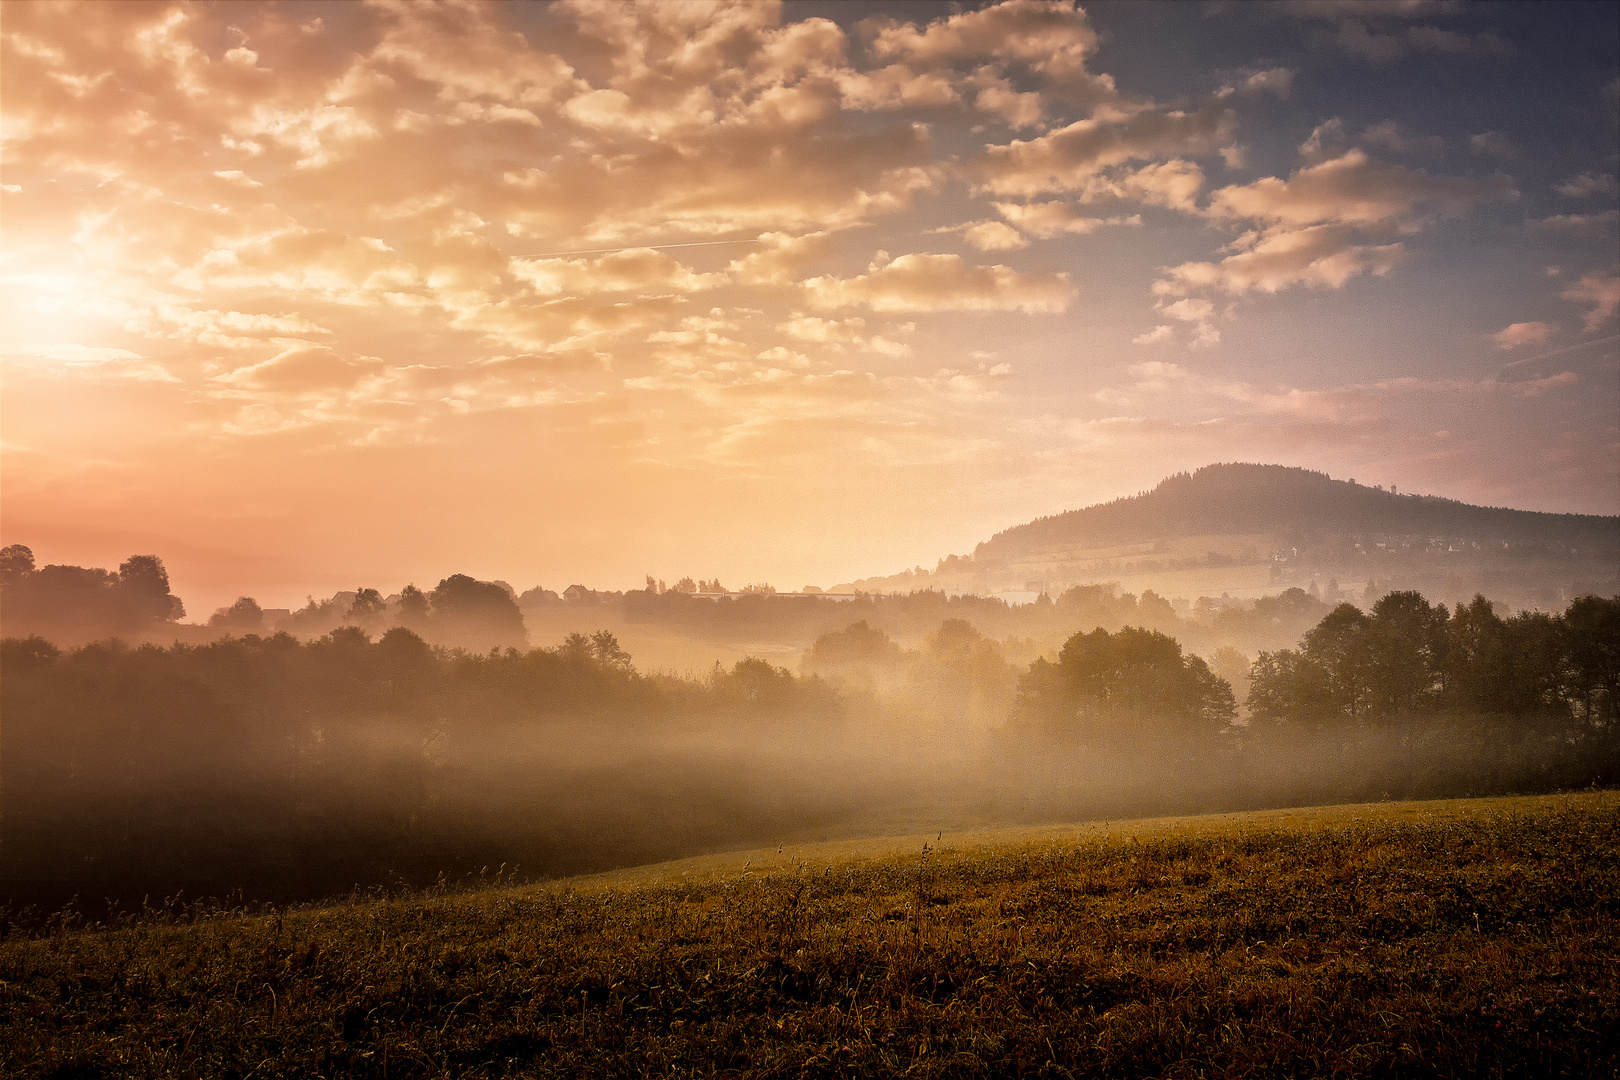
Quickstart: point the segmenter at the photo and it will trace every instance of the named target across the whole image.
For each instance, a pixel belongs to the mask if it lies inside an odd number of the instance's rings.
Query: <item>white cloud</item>
[[[1501,349],[1511,349],[1525,345],[1537,345],[1545,343],[1556,330],[1554,326],[1540,321],[1513,323],[1491,337]]]

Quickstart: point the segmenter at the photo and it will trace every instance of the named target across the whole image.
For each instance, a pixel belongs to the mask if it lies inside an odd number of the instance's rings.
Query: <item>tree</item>
[[[1375,603],[1365,628],[1368,669],[1367,676],[1367,703],[1369,710],[1389,715],[1429,709],[1439,704],[1442,695],[1446,664],[1449,613],[1444,606],[1434,607],[1417,591],[1390,592]]]
[[[23,545],[13,544],[0,549],[0,586],[10,585],[32,574],[35,569],[35,561],[31,549]]]
[[[386,620],[386,604],[377,588],[358,588],[347,614],[348,621],[371,633],[377,632]]]
[[[629,653],[622,648],[614,635],[606,630],[600,630],[591,635],[590,642],[591,654],[596,663],[604,667],[613,668],[627,671],[633,670],[632,659]]]
[[[135,555],[120,564],[116,588],[132,628],[143,629],[155,622],[172,622],[184,617],[185,609],[180,599],[171,594],[168,575],[161,559],[155,555]]]
[[[264,629],[264,612],[253,598],[243,596],[228,607],[218,608],[209,620],[209,626],[229,632],[248,633],[258,633]]]
[[[1354,718],[1367,712],[1372,659],[1368,638],[1369,617],[1350,603],[1341,603],[1326,615],[1303,639],[1303,653],[1321,668],[1326,677],[1327,697],[1335,711]]]
[[[819,636],[805,655],[802,665],[804,671],[826,674],[866,666],[891,667],[899,664],[902,658],[901,649],[882,629],[872,627],[863,619],[837,631],[831,631]]]
[[[1251,682],[1245,703],[1253,719],[1264,721],[1313,721],[1328,718],[1337,712],[1329,686],[1328,674],[1318,662],[1294,650],[1260,651],[1252,667]]]
[[[1216,649],[1208,661],[1210,669],[1227,681],[1231,686],[1235,697],[1240,698],[1246,695],[1251,681],[1252,662],[1232,645],[1223,645]]]
[[[423,631],[429,618],[430,608],[428,597],[413,584],[407,584],[400,593],[398,621],[399,625],[418,633]]]
[[[430,595],[431,602],[430,635],[440,643],[465,647],[481,651],[493,647],[528,648],[527,635],[521,613],[509,592],[496,583],[479,581],[463,574],[457,574],[442,580]]]
[[[1063,728],[1087,732],[1100,737],[1159,732],[1214,733],[1234,719],[1236,707],[1229,683],[1212,673],[1200,657],[1183,656],[1179,642],[1157,631],[1128,626],[1112,635],[1100,627],[1089,634],[1077,633],[1066,640],[1055,666],[1039,660],[1019,683],[1019,709]]]
[[[1505,682],[1509,675],[1506,623],[1495,613],[1492,603],[1482,595],[1478,594],[1467,605],[1459,604],[1447,627],[1447,645],[1444,664],[1445,674],[1443,694],[1448,705],[1455,709],[1478,712],[1492,712],[1501,709],[1508,690]]]
[[[1590,723],[1611,724],[1620,717],[1620,596],[1608,598],[1586,595],[1576,599],[1567,610],[1564,619],[1567,631],[1567,648],[1572,695],[1579,704],[1584,718]]]

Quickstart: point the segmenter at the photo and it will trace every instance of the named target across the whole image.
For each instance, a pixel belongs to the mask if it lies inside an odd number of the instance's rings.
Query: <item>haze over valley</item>
[[[0,1075],[22,1077],[921,1077],[1596,1076],[1620,1073],[1620,24],[1612,4],[1451,0],[117,0],[0,2]]]

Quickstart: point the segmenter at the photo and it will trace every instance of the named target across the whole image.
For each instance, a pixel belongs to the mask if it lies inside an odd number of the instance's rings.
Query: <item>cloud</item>
[[[1225,98],[1237,95],[1258,95],[1269,92],[1281,99],[1287,99],[1290,95],[1296,71],[1286,68],[1270,68],[1272,69],[1242,71],[1231,74],[1216,93],[1216,98]]]
[[[1545,343],[1556,330],[1555,326],[1539,321],[1512,324],[1492,336],[1498,347],[1505,350],[1527,345],[1537,345]]]
[[[1613,174],[1596,174],[1592,172],[1586,172],[1572,177],[1555,187],[1556,191],[1569,197],[1580,198],[1602,195],[1611,195],[1620,194],[1620,185]]]
[[[1360,149],[1348,149],[1297,170],[1286,180],[1274,176],[1214,191],[1206,212],[1212,219],[1245,219],[1259,224],[1227,245],[1228,255],[1218,261],[1193,261],[1167,268],[1151,288],[1158,297],[1185,296],[1208,290],[1238,297],[1251,292],[1274,294],[1295,285],[1337,289],[1363,274],[1386,275],[1405,258],[1404,244],[1390,236],[1420,233],[1432,215],[1460,215],[1481,201],[1518,197],[1509,178],[1499,175],[1481,179],[1436,176],[1375,160]],[[1319,126],[1301,150],[1309,159],[1325,153],[1324,146],[1342,132],[1342,124],[1332,121]],[[1201,344],[1213,344],[1218,337],[1208,319],[1200,320]]]
[[[376,358],[347,359],[330,347],[314,345],[299,345],[288,349],[265,361],[237,369],[218,377],[215,381],[226,386],[291,394],[302,394],[350,390],[363,378],[381,371],[383,366]]]
[[[1599,239],[1607,236],[1620,221],[1620,210],[1609,210],[1596,214],[1564,214],[1527,222],[1527,227],[1533,232],[1553,236],[1577,239]]]
[[[1124,117],[1088,118],[1032,140],[1014,140],[1008,144],[991,146],[967,167],[978,191],[1003,196],[1031,197],[1047,193],[1084,191],[1106,170],[1132,162],[1210,153],[1229,141],[1235,127],[1235,114],[1224,106],[1211,105],[1192,113],[1174,109],[1149,108]]]
[[[7,361],[56,374],[111,378],[144,382],[171,383],[180,381],[168,369],[137,352],[117,347],[93,346],[65,342],[24,347],[9,351],[4,357]]]
[[[1345,127],[1341,118],[1334,117],[1315,126],[1310,135],[1299,147],[1299,154],[1311,163],[1321,162],[1324,158],[1337,157],[1344,152]]]
[[[1513,161],[1519,158],[1520,152],[1516,144],[1505,134],[1498,131],[1490,130],[1471,136],[1469,142],[1471,152],[1475,155],[1505,161]]]
[[[828,248],[831,234],[827,232],[818,232],[797,236],[784,233],[771,232],[760,235],[757,247],[744,257],[731,263],[727,270],[740,281],[764,284],[784,284],[793,281],[804,265],[822,256]]]
[[[730,280],[725,274],[697,272],[662,252],[646,248],[633,248],[586,260],[564,259],[511,259],[511,271],[514,277],[529,282],[537,295],[550,297],[566,293],[587,295],[604,292],[695,292],[715,288]]]
[[[1290,0],[1280,6],[1283,11],[1298,18],[1337,24],[1330,43],[1350,54],[1382,65],[1413,53],[1468,55],[1513,55],[1513,44],[1491,31],[1473,35],[1426,24],[1412,25],[1409,20],[1456,13],[1462,7],[1449,0]]]
[[[974,101],[974,107],[977,112],[996,116],[1013,129],[1040,127],[1044,111],[1044,103],[1039,92],[1021,92],[1009,81],[988,65],[975,72],[970,81],[978,88]]]
[[[1131,343],[1139,345],[1150,345],[1162,343],[1172,340],[1174,336],[1174,328],[1169,325],[1161,324],[1146,332],[1133,338]]]
[[[1100,101],[1114,97],[1115,88],[1111,77],[1087,73],[1086,58],[1096,49],[1098,39],[1085,14],[1073,0],[1006,0],[1000,3],[938,19],[919,29],[913,24],[881,19],[868,20],[863,28],[871,37],[869,48],[876,57],[902,60],[919,67],[991,61],[1021,65],[1041,77],[1047,86],[1076,101]]]
[[[1285,12],[1296,17],[1334,20],[1353,17],[1416,18],[1439,14],[1451,14],[1462,10],[1461,0],[1286,0],[1278,6]]]
[[[1082,216],[1071,204],[1059,201],[1026,204],[998,202],[993,205],[1001,215],[1018,228],[1040,239],[1048,239],[1064,233],[1087,235],[1104,226],[1141,226],[1141,215],[1135,215],[1104,218]]]
[[[1127,407],[1144,395],[1174,396],[1188,403],[1226,411],[1236,406],[1239,415],[1275,418],[1282,421],[1339,425],[1364,425],[1384,420],[1396,404],[1414,399],[1465,396],[1481,398],[1503,395],[1532,400],[1580,384],[1579,375],[1566,371],[1535,379],[1513,381],[1494,377],[1479,379],[1430,379],[1406,377],[1371,382],[1314,388],[1288,385],[1260,386],[1244,380],[1213,378],[1176,363],[1152,359],[1127,365],[1131,381],[1125,388],[1106,388],[1093,396],[1110,407]]]
[[[1015,229],[1001,222],[989,221],[975,221],[958,225],[929,230],[930,234],[960,233],[967,242],[980,251],[1002,251],[1019,250],[1028,247],[1028,241]]]
[[[1379,146],[1398,154],[1417,154],[1438,155],[1444,151],[1445,140],[1438,136],[1415,136],[1408,133],[1395,120],[1386,120],[1366,128],[1361,135],[1362,142]]]
[[[891,259],[881,251],[865,274],[845,279],[828,276],[812,278],[803,283],[810,304],[821,309],[861,306],[884,312],[984,311],[1020,311],[1028,314],[1064,312],[1077,294],[1065,272],[1021,274],[1003,265],[969,267],[955,254],[910,254]]]
[[[241,170],[219,170],[212,174],[225,182],[238,186],[248,188],[263,188],[263,183],[254,180]]]
[[[1206,299],[1186,298],[1169,304],[1163,308],[1163,313],[1170,317],[1184,322],[1197,323],[1207,322],[1214,314],[1213,303]]]
[[[1338,289],[1352,278],[1368,272],[1381,277],[1391,271],[1405,257],[1401,243],[1377,245],[1358,242],[1354,229],[1341,225],[1317,225],[1298,229],[1285,227],[1245,234],[1231,245],[1235,253],[1217,262],[1188,262],[1168,269],[1152,290],[1161,295],[1181,295],[1195,289],[1210,288],[1237,296],[1251,291],[1275,293],[1295,284]]]
[[[1191,347],[1195,348],[1216,346],[1220,340],[1220,332],[1214,327],[1215,309],[1211,301],[1201,298],[1184,298],[1161,306],[1161,314],[1182,322],[1192,324],[1193,336]],[[1164,334],[1161,338],[1168,338],[1170,334]],[[1154,335],[1147,335],[1151,341]],[[1159,334],[1157,329],[1152,334]]]
[[[842,321],[825,319],[813,316],[799,316],[777,327],[790,336],[798,340],[822,343],[845,343],[859,340],[865,326],[865,321],[857,316]]]
[[[1247,185],[1227,187],[1212,193],[1210,208],[1212,215],[1251,218],[1294,226],[1334,223],[1369,225],[1410,220],[1420,208],[1430,207],[1441,213],[1455,215],[1484,200],[1516,198],[1518,193],[1508,178],[1500,175],[1481,179],[1430,176],[1426,172],[1378,162],[1357,148],[1336,157],[1297,171],[1286,181],[1270,176]]]
[[[1397,27],[1381,32],[1358,20],[1348,19],[1340,24],[1336,42],[1348,53],[1376,63],[1389,63],[1410,53],[1426,53],[1464,55],[1512,55],[1515,50],[1509,41],[1492,32],[1470,35],[1432,26]]]
[[[1563,290],[1560,295],[1563,299],[1592,305],[1591,309],[1583,315],[1583,327],[1586,333],[1595,332],[1612,318],[1620,306],[1620,274],[1589,273],[1585,275],[1576,283]]]

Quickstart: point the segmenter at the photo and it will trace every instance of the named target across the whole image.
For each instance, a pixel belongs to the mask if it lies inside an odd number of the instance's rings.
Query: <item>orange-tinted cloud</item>
[[[890,259],[882,252],[864,274],[849,278],[818,276],[803,282],[809,303],[818,308],[865,307],[878,312],[1019,311],[1029,314],[1063,312],[1077,295],[1066,274],[1060,272],[1021,274],[1004,265],[968,266],[960,256],[949,254],[909,254]]]

